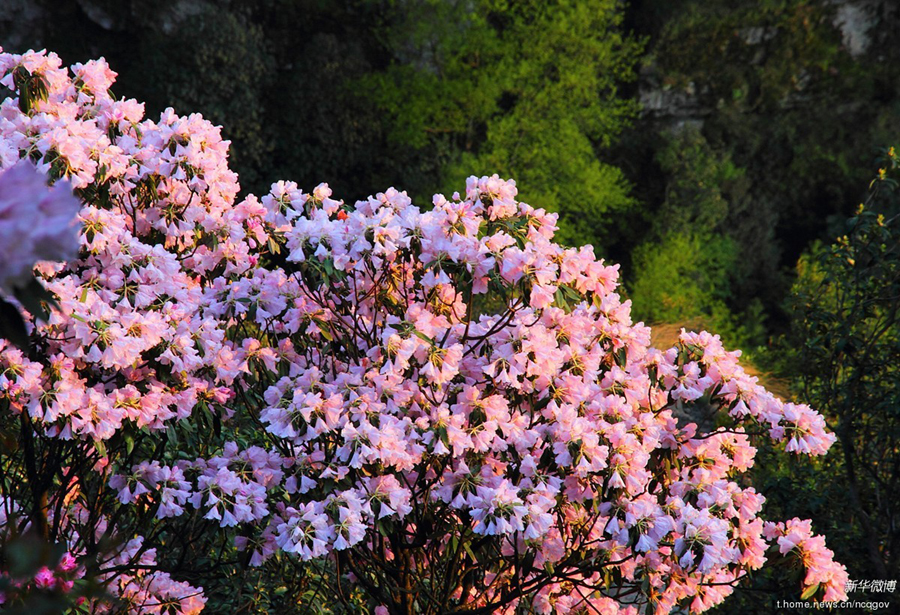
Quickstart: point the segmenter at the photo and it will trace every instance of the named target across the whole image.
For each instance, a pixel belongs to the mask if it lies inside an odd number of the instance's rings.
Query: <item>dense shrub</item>
[[[63,263],[38,263],[37,274],[58,305],[45,322],[35,321],[27,349],[0,342],[1,525],[7,602],[14,605],[55,592],[85,598],[80,609],[197,612],[209,601],[218,610],[354,609],[395,613],[555,611],[668,612],[680,606],[700,612],[722,601],[739,581],[777,553],[797,564],[804,597],[843,599],[846,574],[807,521],[770,522],[760,516],[765,499],[741,479],[756,454],[750,439],[765,434],[791,452],[820,456],[834,441],[821,416],[806,406],[784,403],[761,388],[711,334],[683,332],[673,349],[651,349],[648,327],[631,322],[630,305],[617,295],[617,268],[596,260],[591,247],[564,248],[553,241],[558,216],[516,201],[516,184],[493,177],[469,178],[464,193],[436,197],[427,211],[393,188],[351,206],[335,199],[324,183],[307,194],[290,182],[278,182],[267,195],[235,202],[238,186],[218,130],[199,116],[180,117],[169,109],[156,121],[144,119],[141,104],[108,96],[114,74],[102,60],[63,70],[56,55],[0,55],[3,83],[17,92],[0,106],[0,150],[31,160],[53,181],[69,183],[82,201],[78,257]],[[707,433],[677,421],[673,412],[700,406],[718,409],[721,426]],[[21,565],[22,539],[56,545],[30,567]]]

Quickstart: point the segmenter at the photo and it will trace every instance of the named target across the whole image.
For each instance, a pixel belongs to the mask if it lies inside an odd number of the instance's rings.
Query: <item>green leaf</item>
[[[814,596],[819,589],[820,584],[816,584],[811,586],[804,590],[800,597],[802,601],[803,600],[807,600]]]
[[[330,277],[334,275],[335,271],[333,261],[333,259],[329,258],[324,260],[322,264],[323,270],[325,271],[326,275]]]
[[[426,341],[433,345],[435,344],[435,343],[434,339],[414,329],[413,328],[412,333],[424,341]]]
[[[554,295],[554,302],[557,306],[562,308],[568,311],[568,303],[564,294],[561,288],[558,288]]]
[[[315,323],[319,329],[323,337],[330,342],[334,341],[334,337],[332,333],[328,327],[324,322],[319,319],[314,319]]]
[[[94,444],[95,448],[102,458],[107,456],[107,451],[106,446],[104,441],[100,440],[94,440]]]
[[[471,547],[470,543],[467,541],[463,543],[463,547],[467,554],[472,558],[473,562],[478,562],[478,558],[475,555]]]
[[[166,434],[167,438],[173,445],[177,446],[179,442],[178,434],[177,432],[177,428],[174,424],[170,424],[167,430]]]

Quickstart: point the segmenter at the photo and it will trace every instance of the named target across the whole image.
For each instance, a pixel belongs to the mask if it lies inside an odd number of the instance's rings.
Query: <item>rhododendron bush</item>
[[[820,456],[833,442],[821,416],[806,406],[782,402],[756,384],[713,334],[684,332],[673,349],[651,349],[649,328],[630,319],[630,305],[616,293],[618,268],[595,258],[591,247],[571,249],[553,242],[556,216],[517,201],[516,183],[495,177],[470,178],[464,192],[420,208],[394,188],[353,205],[336,200],[324,183],[307,194],[291,182],[277,182],[267,196],[241,199],[219,130],[197,115],[145,119],[142,104],[110,96],[114,74],[102,59],[64,70],[54,53],[0,54],[1,83],[13,91],[0,108],[0,159],[4,168],[28,158],[52,181],[72,187],[81,200],[78,256],[65,263],[40,262],[35,271],[58,304],[45,322],[32,317],[31,344],[24,350],[0,340],[1,530],[5,546],[35,534],[67,554],[24,579],[3,568],[6,604],[22,603],[36,592],[91,580],[103,587],[80,604],[94,611],[199,612],[209,600],[248,609],[257,595],[226,595],[218,578],[243,570],[269,570],[264,580],[304,577],[315,590],[288,596],[296,609],[323,610],[339,603],[375,613],[624,612],[702,611],[722,601],[741,579],[774,556],[791,564],[804,597],[831,600],[844,598],[845,571],[806,521],[772,522],[761,517],[764,501],[743,476],[754,460],[753,437],[771,437],[793,453]],[[676,417],[696,407],[717,409],[719,428],[709,434]]]

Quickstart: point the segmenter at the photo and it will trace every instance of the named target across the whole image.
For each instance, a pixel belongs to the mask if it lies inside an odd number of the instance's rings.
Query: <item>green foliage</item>
[[[875,184],[869,206],[860,206],[856,215],[847,221],[847,233],[828,249],[819,247],[801,261],[792,300],[795,315],[792,340],[797,346],[797,379],[801,396],[831,417],[840,441],[840,475],[848,490],[855,534],[862,536],[867,558],[853,563],[874,578],[896,578],[900,569],[900,533],[896,525],[900,507],[895,495],[900,484],[900,385],[900,253],[900,216],[878,193],[894,190],[897,165],[896,155],[890,156],[884,177]]]
[[[823,413],[839,439],[828,456],[787,469],[779,465],[768,448],[762,449],[754,479],[768,499],[768,509],[784,517],[797,516],[812,518],[816,531],[825,533],[838,561],[846,565],[851,579],[896,579],[900,574],[900,533],[897,529],[900,452],[900,317],[900,207],[897,197],[898,159],[891,150],[866,202],[845,224],[845,232],[831,246],[818,242],[798,262],[798,276],[788,303],[793,322],[790,334],[781,339],[777,349],[783,374],[791,377],[797,397]],[[779,580],[767,575],[755,580],[756,587],[771,595]],[[872,600],[896,600],[890,593],[870,594]],[[743,596],[744,612],[752,612],[750,594]],[[850,599],[866,599],[864,593],[852,593]]]
[[[686,87],[692,83],[703,99],[714,105],[726,104],[747,111],[782,106],[786,98],[802,94],[809,88],[817,88],[831,71],[845,69],[852,62],[842,48],[841,35],[833,25],[835,4],[802,0],[742,0],[730,2],[688,0],[679,4],[677,13],[672,12],[660,30],[658,48],[666,51],[653,56],[666,76],[665,83],[673,88]]]
[[[603,242],[615,225],[614,217],[635,205],[622,172],[604,159],[623,128],[636,116],[637,104],[620,90],[633,76],[640,45],[622,28],[623,4],[618,0],[505,1],[251,0],[188,3],[166,0],[153,8],[96,0],[46,0],[45,11],[66,15],[77,28],[60,28],[49,19],[33,34],[60,51],[67,64],[103,54],[121,73],[117,94],[146,100],[149,118],[165,108],[196,111],[223,127],[224,136],[232,141],[231,160],[244,188],[259,192],[278,179],[291,178],[307,189],[323,181],[348,198],[359,198],[392,185],[421,197],[456,188],[467,175],[496,173],[518,179],[524,199],[561,211],[564,239],[572,243]],[[0,45],[8,36],[0,22]],[[558,186],[571,186],[564,195]]]
[[[733,243],[724,238],[707,238],[701,241],[698,237],[673,232],[659,243],[647,243],[637,249],[634,256],[635,268],[639,272],[633,284],[631,296],[635,313],[650,322],[679,322],[703,314],[707,315],[728,313],[721,296],[727,288],[729,270],[734,263],[735,253]]]
[[[741,282],[744,269],[740,240],[727,231],[733,212],[744,206],[746,186],[744,171],[734,165],[729,157],[719,158],[697,129],[686,127],[665,136],[665,144],[657,155],[657,161],[666,178],[665,199],[652,221],[654,233],[632,252],[633,273],[630,294],[636,316],[652,323],[699,322],[720,334],[728,346],[756,346],[764,337],[762,306],[758,301],[734,304],[735,289]]]
[[[735,317],[726,304],[732,271],[735,267],[737,254],[735,243],[726,237],[708,235],[703,237],[672,232],[660,242],[644,244],[635,251],[634,266],[637,273],[632,288],[631,295],[635,316],[651,323],[702,321],[704,325],[720,334],[728,346],[741,346],[759,336],[758,326],[751,320],[746,323]],[[758,321],[758,307],[754,306],[747,312]]]
[[[868,51],[851,55],[838,26],[839,3],[796,0],[739,1],[647,0],[633,2],[629,16],[638,32],[650,38],[642,69],[643,98],[649,105],[637,129],[626,134],[621,149],[636,195],[644,204],[644,227],[659,220],[668,225],[668,212],[662,205],[681,181],[693,185],[705,165],[712,185],[724,191],[729,213],[719,228],[737,242],[741,270],[731,285],[729,307],[736,312],[756,299],[763,305],[769,332],[784,330],[789,319],[782,307],[796,260],[807,246],[836,232],[835,226],[848,216],[869,176],[872,145],[895,141],[900,112],[898,101],[896,13],[874,11]],[[705,143],[703,156],[686,146],[680,150],[684,168],[671,164],[666,153],[671,147],[666,131],[686,124],[695,126]],[[619,250],[627,254],[645,240],[642,226],[632,223],[631,232]],[[741,174],[730,179],[713,171],[723,160]],[[707,214],[722,210],[701,193]],[[663,177],[655,177],[652,170],[662,166]]]
[[[782,517],[812,518],[815,531],[825,533],[838,561],[846,565],[851,579],[896,579],[900,574],[900,535],[898,528],[900,471],[900,301],[900,195],[897,191],[900,168],[893,148],[887,154],[867,200],[844,224],[844,232],[830,246],[818,241],[800,259],[787,310],[791,315],[791,332],[780,338],[769,358],[776,357],[780,373],[789,378],[797,399],[821,411],[839,439],[827,456],[784,467],[772,446],[761,444],[752,479],[766,498],[768,513]],[[739,592],[727,612],[770,613],[789,591],[781,572],[752,575],[749,592]],[[898,608],[895,594],[857,591],[850,594],[850,600],[891,601],[891,609]]]
[[[598,158],[598,152],[612,145],[623,127],[635,116],[636,104],[620,95],[620,84],[633,78],[632,67],[640,45],[621,31],[622,5],[614,0],[505,2],[501,0],[483,0],[473,3],[424,0],[399,4],[405,15],[385,35],[398,60],[382,73],[364,81],[370,96],[390,120],[389,136],[393,145],[417,148],[425,158],[437,160],[439,187],[457,186],[468,175],[498,174],[516,179],[523,199],[560,212],[563,240],[572,243],[602,242],[613,226],[613,217],[633,206],[622,171]]]
[[[748,184],[745,170],[736,166],[728,152],[724,156],[715,150],[696,127],[686,126],[681,129],[664,135],[663,146],[657,154],[657,161],[667,178],[664,202],[655,218],[656,228],[658,233],[721,232],[727,230],[726,222],[734,211],[745,206]]]

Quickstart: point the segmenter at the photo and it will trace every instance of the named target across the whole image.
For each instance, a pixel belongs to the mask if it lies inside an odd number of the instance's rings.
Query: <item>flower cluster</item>
[[[775,540],[781,554],[795,553],[802,563],[807,572],[803,583],[807,588],[825,587],[824,601],[844,601],[847,597],[841,588],[846,586],[849,577],[844,567],[835,563],[833,559],[834,553],[825,546],[825,539],[821,536],[813,535],[810,521],[794,518],[785,523],[765,523],[764,532],[768,540]]]
[[[250,251],[259,244],[253,230],[256,214],[234,206],[238,178],[227,167],[227,145],[215,127],[197,115],[183,118],[168,110],[156,122],[145,120],[142,103],[113,99],[108,92],[115,75],[103,60],[75,65],[71,76],[54,53],[32,52],[22,55],[0,54],[0,83],[19,92],[0,103],[0,135],[2,207],[9,209],[10,221],[0,225],[0,233],[17,232],[16,242],[4,242],[2,268],[18,279],[26,268],[29,275],[35,259],[69,259],[66,266],[41,263],[37,271],[60,305],[33,338],[42,350],[38,361],[0,340],[0,413],[25,414],[41,436],[85,443],[103,462],[78,480],[63,472],[70,484],[62,507],[48,506],[47,516],[62,510],[66,517],[53,522],[77,556],[90,555],[90,545],[106,532],[106,519],[88,511],[81,483],[94,477],[120,485],[119,502],[154,506],[159,519],[178,515],[194,492],[184,480],[181,468],[148,461],[121,469],[109,463],[104,444],[129,428],[164,433],[168,422],[189,417],[199,403],[218,411],[235,393],[228,387],[240,367],[242,350],[226,337],[227,324],[205,314],[204,278],[249,269]],[[165,611],[180,594],[195,596],[199,590],[180,586],[163,573],[142,572],[136,575],[118,575],[108,588],[138,604],[158,602]],[[37,183],[31,166],[58,183],[39,204],[26,202],[25,182]],[[61,195],[75,187],[79,231],[72,250],[63,250],[62,235],[76,231],[64,217],[68,207]],[[131,547],[120,551],[100,569],[133,565],[139,570],[150,551]],[[185,611],[198,610],[199,598],[191,597],[182,606]],[[6,246],[12,245],[15,260],[7,265]]]
[[[143,537],[137,537],[127,542],[108,562],[110,568],[129,567],[134,571],[123,574],[105,573],[101,580],[110,580],[108,588],[114,592],[125,612],[147,614],[158,614],[176,612],[185,615],[196,615],[202,611],[206,602],[201,590],[183,582],[175,581],[168,573],[152,569],[157,568],[156,549],[144,549]]]
[[[751,438],[766,434],[793,453],[824,454],[834,440],[821,416],[806,406],[784,403],[759,386],[715,335],[685,332],[671,350],[652,349],[649,328],[631,320],[630,305],[617,294],[618,268],[596,258],[591,247],[567,248],[554,242],[556,215],[517,201],[516,184],[494,177],[470,178],[463,194],[437,195],[424,211],[394,188],[351,205],[335,199],[324,183],[307,194],[290,182],[278,182],[266,196],[236,202],[237,178],[227,167],[227,142],[203,118],[164,112],[158,121],[144,119],[142,104],[109,97],[114,74],[102,60],[63,70],[55,54],[0,55],[4,86],[41,83],[45,94],[25,105],[13,97],[0,104],[0,149],[9,160],[27,157],[52,177],[73,183],[82,199],[79,255],[64,266],[41,266],[40,273],[61,306],[36,332],[31,356],[0,342],[0,412],[16,416],[41,439],[71,443],[90,460],[90,472],[53,479],[65,485],[45,513],[76,556],[95,556],[101,536],[116,535],[120,544],[104,560],[99,576],[134,610],[153,608],[198,612],[206,601],[199,590],[165,573],[162,552],[122,521],[130,517],[165,525],[195,512],[203,531],[228,536],[254,566],[277,565],[278,550],[302,561],[327,558],[363,586],[379,609],[408,601],[411,587],[431,587],[414,599],[510,613],[528,604],[540,614],[591,608],[604,612],[705,610],[721,602],[745,574],[764,565],[769,551],[795,557],[808,570],[804,584],[829,600],[842,597],[846,575],[807,525],[768,526],[760,516],[765,499],[738,478],[753,465]],[[702,405],[718,410],[726,425],[709,434],[677,419],[674,411]]]
[[[83,575],[83,570],[79,570],[78,563],[71,553],[65,552],[54,567],[42,566],[30,579],[10,578],[0,571],[0,582],[9,587],[6,591],[0,591],[0,606],[19,603],[26,600],[29,594],[37,592],[58,592],[64,595],[72,591],[76,579]]]

